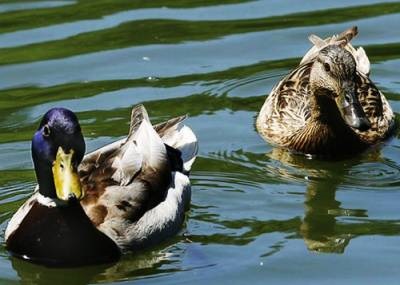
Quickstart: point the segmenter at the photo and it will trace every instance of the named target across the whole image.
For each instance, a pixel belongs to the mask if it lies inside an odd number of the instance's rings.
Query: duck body
[[[189,206],[191,194],[188,174],[197,154],[197,139],[191,130],[181,123],[186,117],[179,117],[153,127],[143,106],[139,105],[133,109],[128,137],[101,148],[83,157],[84,143],[76,117],[68,110],[59,108],[46,114],[32,140],[32,155],[39,184],[33,196],[24,203],[12,218],[7,227],[5,237],[7,249],[15,256],[50,266],[75,266],[116,261],[124,251],[139,249],[159,242],[177,233],[183,224],[185,213]],[[59,129],[57,123],[62,125]]]
[[[385,97],[368,77],[369,71],[369,61],[363,49],[355,50],[349,42],[357,32],[355,27],[337,36],[323,40],[313,35],[312,39],[315,45],[305,56],[300,65],[275,86],[266,100],[257,118],[256,126],[258,131],[265,140],[277,146],[301,153],[326,156],[347,155],[360,152],[372,145],[380,142],[389,136],[394,127],[394,117],[393,112]]]

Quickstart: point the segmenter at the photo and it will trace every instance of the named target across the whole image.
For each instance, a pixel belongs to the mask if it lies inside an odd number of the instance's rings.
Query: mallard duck
[[[140,105],[133,108],[129,133],[127,137],[97,150],[84,156],[85,143],[77,117],[72,111],[61,108],[50,109],[44,116],[32,140],[32,154],[38,185],[32,197],[27,200],[14,215],[8,224],[5,234],[6,247],[13,255],[27,260],[52,266],[75,266],[86,264],[113,262],[125,251],[139,249],[158,242],[177,233],[184,221],[184,214],[188,207],[191,195],[188,175],[197,153],[197,139],[191,130],[181,122],[187,117],[183,116],[152,126],[144,106]]]
[[[357,28],[353,27],[339,35],[323,40],[313,35],[309,38],[315,45],[304,57],[299,66],[276,85],[266,100],[257,118],[256,125],[258,131],[265,140],[275,145],[300,153],[326,156],[355,154],[364,150],[368,147],[382,141],[390,135],[393,130],[394,122],[394,114],[388,102],[368,76],[369,72],[369,61],[362,47],[356,50],[349,42],[357,33]]]

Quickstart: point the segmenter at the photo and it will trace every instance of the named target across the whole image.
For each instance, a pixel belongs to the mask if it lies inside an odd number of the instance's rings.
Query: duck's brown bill
[[[340,107],[343,118],[348,125],[361,131],[365,131],[371,128],[371,124],[365,114],[363,109],[354,91],[349,90],[345,90],[344,96],[339,96],[342,97],[339,108]]]
[[[52,169],[54,181],[56,192],[58,199],[65,201],[72,199],[78,199],[78,200],[83,198],[83,192],[81,186],[79,177],[77,172],[77,168],[73,165],[72,160],[74,154],[74,150],[70,150],[67,154],[60,146],[57,152],[56,159],[53,164]]]

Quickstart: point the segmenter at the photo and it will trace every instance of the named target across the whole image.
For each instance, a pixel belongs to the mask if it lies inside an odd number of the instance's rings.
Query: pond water
[[[399,134],[384,144],[351,159],[336,161],[311,160],[273,148],[262,140],[254,129],[255,117],[272,87],[295,66],[310,46],[306,36],[312,33],[325,37],[357,24],[360,34],[352,43],[364,46],[372,64],[371,77],[388,98],[397,116],[400,111],[400,3],[396,1],[360,0],[351,1],[283,0],[258,1],[222,0],[158,0],[148,1],[110,0],[16,1],[0,0],[0,284],[204,284],[367,284],[398,284],[400,253],[400,179]],[[139,103],[145,104],[154,123],[185,113],[190,116],[187,122],[199,137],[200,151],[192,173],[192,202],[185,226],[179,234],[162,244],[144,251],[124,256],[117,264],[69,269],[49,269],[12,258],[4,248],[4,231],[11,216],[32,193],[35,181],[30,155],[30,139],[43,113],[54,105],[73,109],[80,119],[89,151],[120,138],[127,133],[131,106]]]

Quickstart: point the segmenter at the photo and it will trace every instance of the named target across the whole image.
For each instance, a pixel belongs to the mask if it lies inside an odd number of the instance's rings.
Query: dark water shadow
[[[17,273],[20,280],[20,284],[38,284],[42,285],[49,284],[74,284],[78,285],[82,284],[87,284],[92,281],[94,277],[104,271],[107,267],[107,265],[86,267],[79,268],[65,269],[49,268],[31,263],[12,257],[11,262],[13,268]]]
[[[16,272],[18,276],[20,284],[35,284],[39,285],[68,284],[78,285],[83,284],[113,282],[149,278],[162,274],[163,275],[172,273],[178,270],[175,266],[171,266],[175,261],[176,256],[171,253],[171,246],[166,249],[162,249],[163,245],[171,245],[172,240],[158,247],[137,253],[129,253],[124,255],[121,260],[116,263],[72,268],[53,268],[35,264],[13,257],[9,257],[12,267]]]

